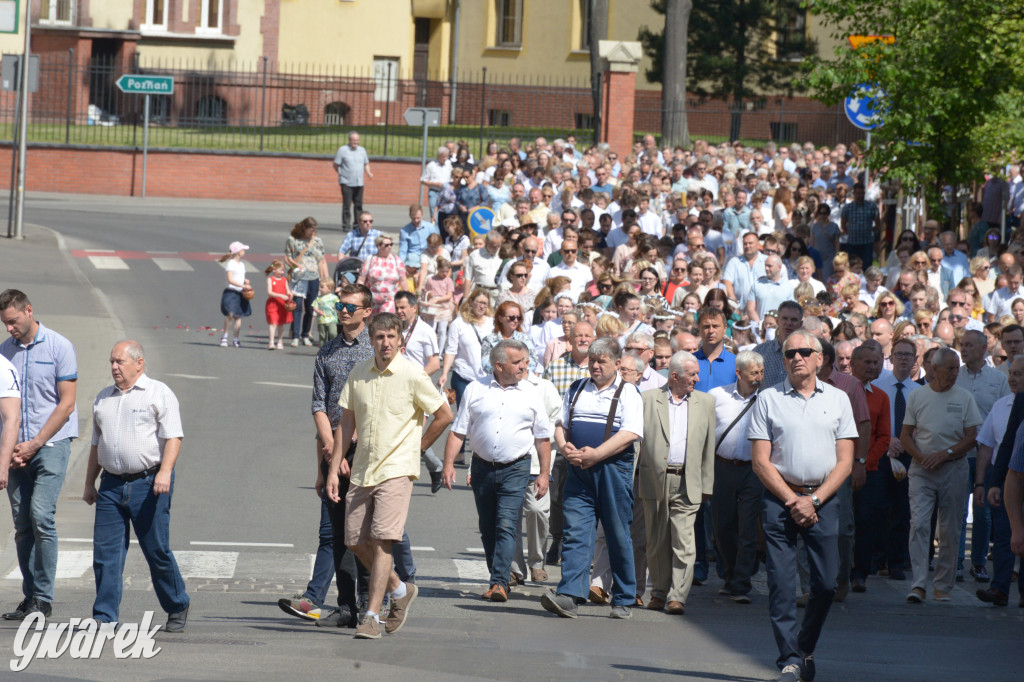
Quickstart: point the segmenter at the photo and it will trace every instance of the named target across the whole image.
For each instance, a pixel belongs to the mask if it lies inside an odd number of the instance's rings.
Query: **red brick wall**
[[[628,154],[631,150],[634,132],[634,107],[620,105],[620,103],[634,102],[635,94],[636,72],[626,72],[606,71],[604,75],[603,100],[603,137],[613,150],[617,150],[620,154]]]
[[[336,177],[328,157],[267,156],[224,154],[192,154],[168,152],[149,152],[147,175],[147,196],[249,200],[256,201],[332,202],[341,200]],[[28,151],[26,191],[39,191],[128,196],[141,196],[142,153],[129,150],[108,150],[31,146]],[[367,179],[364,202],[368,204],[408,205],[418,200],[419,162],[371,161],[374,179]],[[0,184],[10,184],[10,164],[0,164]],[[0,147],[0,156],[8,157],[11,147],[7,144]]]

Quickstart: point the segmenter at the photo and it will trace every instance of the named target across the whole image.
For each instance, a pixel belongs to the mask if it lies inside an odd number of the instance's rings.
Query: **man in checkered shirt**
[[[93,405],[94,426],[83,498],[87,504],[96,504],[93,559],[97,595],[93,608],[93,618],[100,623],[118,622],[123,572],[128,545],[128,525],[132,525],[150,569],[153,584],[162,608],[169,614],[165,632],[181,632],[185,627],[191,602],[169,542],[169,525],[174,466],[179,453],[183,436],[178,401],[168,386],[145,375],[145,361],[143,347],[137,341],[125,340],[116,344],[111,352],[110,362],[114,385],[101,389]],[[95,481],[102,470],[98,492]]]
[[[882,227],[878,207],[875,202],[869,202],[865,200],[866,189],[863,183],[858,182],[854,185],[853,192],[854,200],[843,207],[841,213],[841,233],[847,236],[848,240],[843,249],[850,254],[860,256],[865,269],[872,265],[874,258],[874,243],[881,234]]]

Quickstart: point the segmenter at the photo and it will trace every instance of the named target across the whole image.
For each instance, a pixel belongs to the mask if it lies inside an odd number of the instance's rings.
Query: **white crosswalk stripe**
[[[188,262],[181,258],[167,257],[155,257],[151,260],[160,270],[167,271],[176,271],[191,272],[195,270]]]
[[[128,270],[129,266],[124,260],[116,256],[88,256],[89,260],[96,269],[105,270]]]

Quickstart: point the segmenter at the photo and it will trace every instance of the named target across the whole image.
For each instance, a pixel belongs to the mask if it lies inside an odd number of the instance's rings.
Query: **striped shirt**
[[[177,398],[166,384],[150,378],[143,372],[131,388],[123,391],[114,385],[102,389],[96,397],[93,407],[94,428],[91,443],[98,447],[98,462],[105,471],[119,475],[139,473],[161,464],[165,444],[168,439],[184,437]]]
[[[572,390],[567,391],[563,399],[562,414],[558,421],[567,431],[567,440],[578,448],[589,446],[595,448],[605,442],[605,431],[612,400],[622,381],[617,375],[612,382],[602,389],[598,389],[592,380],[583,380],[582,388],[577,388],[580,394],[572,410],[572,420],[569,411],[576,393]],[[622,390],[612,423],[611,436],[622,430],[643,436],[643,403],[638,389],[633,384],[627,384]],[[619,454],[630,455],[635,451],[632,444]]]
[[[874,234],[874,222],[879,216],[877,204],[866,201],[862,203],[851,202],[844,206],[841,213],[841,218],[846,221],[846,226],[849,244],[854,245],[873,243],[875,239]]]

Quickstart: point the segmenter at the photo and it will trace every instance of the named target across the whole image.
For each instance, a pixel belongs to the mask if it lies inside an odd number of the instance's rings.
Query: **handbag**
[[[241,294],[242,298],[246,300],[252,300],[255,296],[255,292],[253,288],[249,287],[242,288]]]

